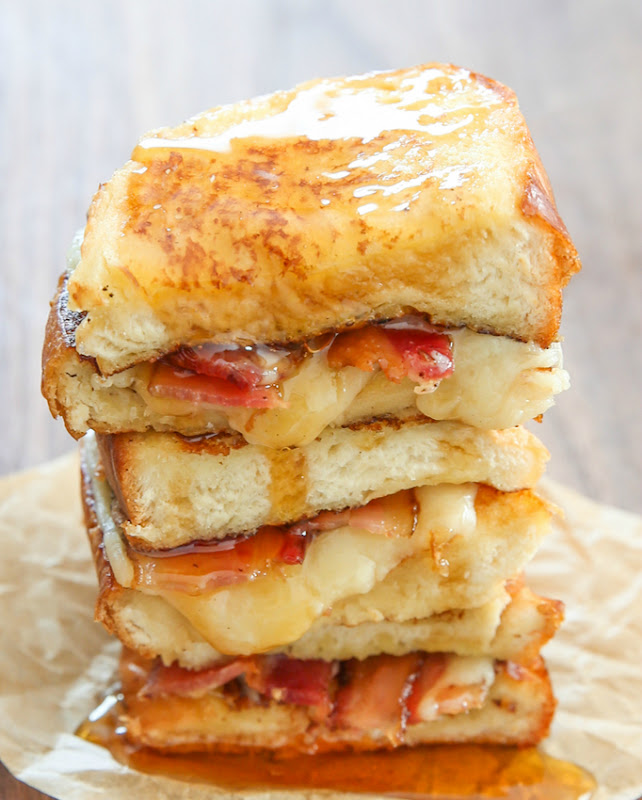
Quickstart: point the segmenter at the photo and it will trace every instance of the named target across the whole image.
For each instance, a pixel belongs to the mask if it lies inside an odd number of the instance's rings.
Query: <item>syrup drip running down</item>
[[[114,692],[81,724],[76,733],[84,740],[108,748],[116,760],[138,771],[193,782],[211,784],[227,790],[324,789],[420,800],[590,800],[597,785],[591,775],[576,765],[553,758],[534,748],[467,745],[435,745],[373,753],[347,753],[285,758],[263,753],[237,755],[216,753],[165,755],[148,748],[139,748],[128,743],[122,720],[122,696]]]

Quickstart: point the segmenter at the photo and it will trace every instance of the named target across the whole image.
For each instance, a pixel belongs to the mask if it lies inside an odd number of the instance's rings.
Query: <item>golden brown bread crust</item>
[[[494,621],[495,637],[491,640],[486,640],[490,627],[487,615],[490,603],[474,609],[453,609],[425,618],[396,623],[385,620],[361,624],[351,627],[334,625],[323,617],[313,625],[309,632],[291,645],[278,650],[295,658],[359,659],[382,653],[402,655],[414,650],[452,652],[461,655],[489,655],[497,659],[527,663],[536,658],[544,644],[553,637],[563,619],[563,604],[559,601],[534,595],[526,586],[520,586],[503,610],[499,622]],[[479,637],[477,642],[471,632],[474,626]]]
[[[77,439],[82,434],[78,431],[71,430],[67,422],[66,415],[67,404],[60,394],[60,373],[72,365],[80,365],[80,360],[75,349],[75,329],[82,315],[68,312],[68,318],[63,311],[67,306],[68,297],[67,288],[67,274],[62,274],[59,279],[57,292],[50,304],[50,309],[46,325],[42,357],[41,390],[49,405],[50,411],[53,417],[63,416],[68,431]],[[71,326],[65,326],[65,319],[69,319]]]
[[[452,66],[431,64],[411,69],[303,84],[291,91],[208,111],[177,127],[153,132],[134,150],[132,160],[101,187],[90,208],[80,264],[69,282],[73,309],[89,312],[78,330],[78,351],[96,358],[105,375],[186,344],[208,340],[254,342],[294,341],[353,324],[393,317],[415,309],[446,325],[465,325],[549,346],[558,331],[562,288],[579,266],[577,255],[556,210],[550,186],[512,92],[494,81]]]
[[[565,608],[563,601],[538,596],[525,585],[523,575],[507,580],[505,586],[512,599],[504,610],[490,650],[498,659],[517,661],[521,663],[529,663],[536,660],[542,647],[553,637],[563,621]]]

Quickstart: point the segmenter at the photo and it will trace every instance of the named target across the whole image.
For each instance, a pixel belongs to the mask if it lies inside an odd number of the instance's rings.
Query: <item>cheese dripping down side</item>
[[[127,554],[127,549],[120,526],[115,522],[112,514],[113,494],[105,478],[100,476],[100,459],[95,434],[91,431],[83,438],[83,448],[90,479],[96,517],[103,534],[104,553],[109,563],[117,583],[125,588],[131,588],[134,583],[134,570],[133,565]]]

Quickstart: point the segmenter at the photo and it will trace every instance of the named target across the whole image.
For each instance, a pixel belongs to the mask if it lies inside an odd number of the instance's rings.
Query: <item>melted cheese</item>
[[[416,489],[417,498],[430,531],[429,537],[433,561],[437,570],[443,578],[449,575],[450,565],[445,554],[454,536],[467,537],[474,533],[477,522],[474,502],[477,490],[477,484],[441,485]]]
[[[568,375],[562,368],[562,351],[558,342],[545,350],[534,344],[519,342],[509,338],[475,333],[464,328],[450,333],[453,344],[455,371],[448,379],[442,381],[433,393],[417,395],[416,406],[424,415],[439,420],[457,420],[480,428],[501,429],[520,424],[541,414],[552,405],[554,395],[569,387]]]
[[[307,631],[314,621],[330,608],[333,603],[348,596],[367,592],[401,561],[418,551],[418,543],[412,539],[389,539],[345,526],[323,534],[310,545],[303,564],[273,571],[268,575],[247,583],[234,585],[210,594],[195,597],[174,593],[164,593],[165,599],[182,613],[211,645],[222,653],[245,654],[263,651],[295,641]]]
[[[437,719],[442,715],[457,714],[476,708],[481,707],[495,678],[493,659],[489,657],[451,657],[445,670],[419,703],[416,715],[425,722]]]
[[[418,492],[419,513],[415,532],[410,538],[389,538],[348,527],[333,530],[319,536],[311,545],[302,564],[283,568],[252,582],[230,586],[209,594],[194,597],[176,593],[163,593],[163,597],[186,617],[198,632],[219,652],[237,654],[261,652],[297,641],[317,619],[329,612],[333,604],[350,597],[367,593],[401,562],[430,550],[434,533],[431,514],[440,513],[439,530],[447,529],[451,535],[469,535],[475,528],[474,500],[476,485],[462,487],[438,486]]]
[[[102,531],[105,556],[109,563],[116,580],[121,586],[128,588],[133,585],[134,577],[134,570],[125,545],[120,528],[115,522],[111,512],[113,497],[110,487],[105,479],[98,477],[99,457],[95,435],[91,432],[84,437],[83,445],[86,462],[89,470],[96,518]]]
[[[353,367],[347,367],[339,371],[328,368],[326,352],[320,352],[306,359],[296,374],[283,382],[282,389],[283,399],[288,403],[288,407],[258,411],[254,409],[232,408],[227,410],[229,425],[242,433],[247,442],[274,447],[302,446],[311,442],[329,425],[349,408],[355,398],[371,378],[371,374]]]

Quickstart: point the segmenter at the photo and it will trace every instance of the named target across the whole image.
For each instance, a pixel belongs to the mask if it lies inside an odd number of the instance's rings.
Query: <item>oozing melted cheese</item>
[[[423,487],[415,492],[425,517],[430,519],[431,533],[431,549],[433,561],[438,572],[443,577],[448,577],[450,565],[446,554],[449,543],[454,536],[467,537],[474,533],[477,522],[475,508],[476,484],[453,485],[443,484],[430,487]]]
[[[475,526],[474,499],[477,487],[474,483],[455,487],[443,486],[424,488],[417,492],[419,509],[415,533],[409,538],[389,538],[348,527],[328,531],[313,541],[302,564],[279,570],[251,582],[230,586],[209,594],[193,597],[176,593],[164,593],[163,597],[183,614],[210,644],[220,652],[232,654],[247,654],[264,651],[296,641],[310,628],[314,621],[330,610],[333,604],[346,598],[368,592],[402,561],[430,550],[434,533],[431,509],[449,507],[448,522],[452,535],[468,535]]]
[[[134,579],[134,568],[127,554],[127,549],[120,529],[114,521],[111,510],[113,498],[111,490],[106,480],[98,478],[97,473],[99,466],[99,453],[94,433],[90,432],[83,438],[83,448],[86,465],[89,470],[94,504],[94,511],[103,535],[104,552],[117,582],[125,588],[132,587]]]
[[[305,360],[297,373],[283,383],[283,399],[290,405],[286,408],[277,408],[257,413],[254,409],[228,408],[227,415],[230,426],[241,432],[246,440],[253,444],[267,444],[272,447],[301,446],[313,441],[323,430],[350,407],[355,398],[371,379],[371,374],[353,367],[346,367],[339,371],[328,368],[326,352],[320,352]]]
[[[444,715],[461,713],[482,705],[495,678],[493,659],[489,657],[469,657],[453,657],[449,659],[447,667],[427,693],[423,697],[417,709],[417,715],[423,722],[435,720]],[[456,690],[465,688],[469,690],[462,694]],[[452,699],[448,696],[452,693]]]
[[[553,404],[554,395],[568,388],[568,375],[562,368],[562,351],[558,342],[545,350],[534,344],[519,342],[509,338],[480,334],[464,329],[451,332],[454,353],[455,371],[448,379],[442,381],[432,394],[421,394],[416,397],[417,408],[428,417],[439,420],[457,420],[480,428],[500,429],[523,423],[542,413]]]

